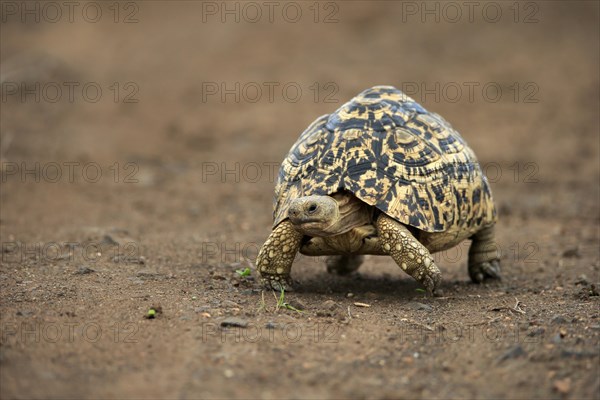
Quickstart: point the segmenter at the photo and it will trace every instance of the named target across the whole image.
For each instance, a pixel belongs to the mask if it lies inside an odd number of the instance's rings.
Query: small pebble
[[[562,342],[562,338],[560,334],[556,333],[551,339],[551,342],[555,344],[560,344]]]
[[[228,317],[221,321],[220,325],[223,327],[239,327],[244,328],[248,326],[248,321],[245,320],[237,317]]]
[[[566,379],[557,380],[554,382],[553,387],[554,390],[562,394],[567,394],[570,392],[571,384],[571,379],[569,378],[564,378]]]
[[[431,311],[434,309],[430,306],[419,302],[411,302],[407,304],[407,307],[410,309],[418,311],[420,310],[427,311]]]
[[[527,335],[529,337],[534,337],[543,335],[545,333],[545,329],[542,327],[537,327],[528,332]]]
[[[81,265],[77,271],[76,274],[85,275],[85,274],[89,274],[95,272],[95,270],[85,265]]]
[[[239,306],[236,302],[229,300],[223,300],[221,303],[222,306],[224,307],[235,308],[239,308]]]
[[[322,303],[322,308],[327,309],[325,310],[333,311],[338,308],[338,306],[336,302],[332,300],[326,300],[326,301]]]
[[[580,250],[579,247],[575,247],[565,250],[562,254],[562,256],[568,258],[580,258],[581,256]]]
[[[498,358],[498,362],[502,362],[506,360],[517,358],[523,356],[527,355],[526,354],[525,350],[520,346],[522,345],[516,345],[507,351]]]

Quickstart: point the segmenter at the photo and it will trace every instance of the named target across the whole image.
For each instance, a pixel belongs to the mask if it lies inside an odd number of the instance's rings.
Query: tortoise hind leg
[[[291,282],[290,275],[293,261],[300,247],[303,235],[295,230],[289,220],[285,220],[274,229],[260,249],[256,262],[257,268],[264,286],[277,290],[291,290]]]
[[[483,228],[472,237],[472,243],[470,247],[468,261],[468,270],[471,280],[476,283],[480,283],[487,279],[501,279],[498,247],[495,240],[494,229],[494,224]]]
[[[336,273],[339,275],[346,275],[351,273],[355,271],[359,268],[363,261],[364,257],[361,255],[336,255],[332,256],[329,256],[326,261],[327,269],[328,273]]]
[[[391,256],[394,260],[403,270],[425,286],[430,292],[434,292],[441,280],[441,273],[435,263],[430,253],[411,233],[405,226],[384,214],[381,214],[377,220],[377,228],[380,241],[383,251]]]

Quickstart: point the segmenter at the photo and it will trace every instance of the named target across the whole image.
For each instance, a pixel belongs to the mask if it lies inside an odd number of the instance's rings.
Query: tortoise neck
[[[345,233],[354,228],[372,223],[373,208],[360,200],[350,193],[348,192],[338,192],[330,196],[338,203],[339,216],[333,224],[324,229],[324,233],[331,236]]]

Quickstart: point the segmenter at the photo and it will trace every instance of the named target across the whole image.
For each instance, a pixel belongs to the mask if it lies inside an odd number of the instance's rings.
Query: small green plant
[[[266,304],[264,296],[264,291],[261,291],[261,299],[259,302],[258,308],[257,311],[258,312],[266,311]]]
[[[153,319],[158,317],[158,315],[162,313],[162,308],[160,305],[156,305],[149,308],[144,317],[148,319]]]
[[[418,288],[414,290],[418,292],[421,293],[426,293],[426,290],[421,288]]]
[[[298,313],[302,313],[303,311],[298,309],[291,305],[287,303],[284,303],[284,307],[287,309],[298,312]]]
[[[282,307],[283,307],[285,303],[284,299],[285,295],[285,292],[283,288],[281,288],[279,299],[277,300],[276,309],[277,310]]]
[[[251,274],[251,269],[248,267],[246,267],[246,268],[242,270],[243,269],[236,270],[235,272],[242,277],[250,276]]]
[[[277,300],[276,308],[276,312],[279,308],[285,308],[302,314],[302,310],[300,310],[289,304],[290,303],[285,302],[285,292],[283,288],[282,288],[280,292],[280,296]]]

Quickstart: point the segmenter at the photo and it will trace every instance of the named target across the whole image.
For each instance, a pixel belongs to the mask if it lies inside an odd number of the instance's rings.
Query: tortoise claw
[[[279,292],[283,290],[287,292],[293,291],[292,281],[290,276],[281,275],[265,274],[263,273],[261,277],[261,283],[265,288],[274,290]]]
[[[424,277],[422,283],[425,287],[428,293],[433,295],[435,293],[441,282],[442,275],[438,272]]]
[[[469,265],[469,274],[473,282],[477,283],[481,283],[488,279],[492,279],[501,280],[501,273],[500,264],[498,260],[492,260],[492,261]]]

